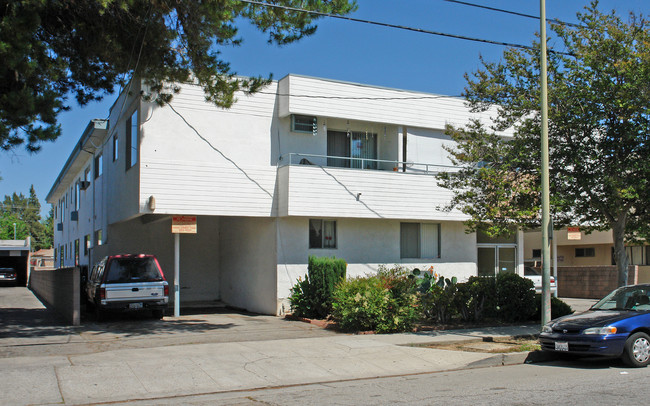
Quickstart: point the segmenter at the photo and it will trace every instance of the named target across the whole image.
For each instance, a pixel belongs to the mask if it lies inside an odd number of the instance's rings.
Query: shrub
[[[420,297],[422,306],[422,312],[425,318],[432,321],[442,323],[447,323],[455,314],[455,309],[453,304],[457,291],[457,285],[455,277],[450,280],[440,276],[437,282],[431,283],[427,291],[420,293]],[[436,279],[434,278],[432,282]]]
[[[344,260],[333,258],[309,256],[308,273],[303,281],[301,278],[291,289],[290,301],[292,310],[294,314],[301,317],[318,318],[325,318],[330,314],[332,306],[332,296],[335,286],[341,281],[345,279],[347,265]]]
[[[553,319],[567,315],[572,314],[574,311],[569,305],[560,299],[553,296],[551,296],[551,319]],[[536,298],[536,320],[541,320],[541,295],[537,293]]]
[[[408,278],[408,270],[399,266],[389,269],[380,266],[378,275],[353,279],[341,282],[335,290],[332,308],[332,316],[341,329],[348,331],[364,331],[373,330],[379,333],[390,333],[410,330],[419,317],[419,313],[414,281]]]
[[[502,320],[508,322],[529,320],[534,314],[536,309],[535,300],[534,285],[532,281],[513,273],[499,273],[496,278],[496,282],[497,316]]]
[[[494,277],[483,277],[471,276],[467,282],[457,284],[457,291],[453,299],[453,306],[455,310],[464,321],[480,321],[487,315],[493,315],[496,305],[495,301],[496,295],[496,286]]]

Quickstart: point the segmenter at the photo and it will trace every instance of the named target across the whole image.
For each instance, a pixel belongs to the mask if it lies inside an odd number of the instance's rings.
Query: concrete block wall
[[[73,268],[62,268],[54,270],[33,270],[30,275],[29,287],[41,300],[45,301],[47,305],[53,308],[69,323],[76,326],[80,325],[80,272],[78,267]]]
[[[618,278],[616,266],[576,266],[574,267],[558,267],[557,279],[558,291],[558,297],[599,299],[618,287]],[[634,284],[638,283],[638,266],[630,266],[628,270],[628,284]]]

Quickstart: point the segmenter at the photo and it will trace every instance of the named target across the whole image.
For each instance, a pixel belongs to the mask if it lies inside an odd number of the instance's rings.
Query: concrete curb
[[[533,351],[531,352],[503,353],[469,364],[466,368],[477,368],[499,366],[526,364],[530,364],[553,361],[553,354],[542,351]]]

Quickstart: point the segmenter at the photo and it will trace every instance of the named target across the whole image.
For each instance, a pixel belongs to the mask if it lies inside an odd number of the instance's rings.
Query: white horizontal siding
[[[486,124],[491,122],[490,117],[497,115],[495,110],[479,114],[470,113],[462,99],[417,92],[377,87],[301,76],[289,75],[280,81],[280,94],[279,113],[281,117],[291,114],[303,114],[389,124],[395,124],[434,129],[444,129],[446,124],[463,125],[467,124],[471,118],[478,118]]]
[[[154,213],[161,214],[224,215],[243,216],[273,216],[273,202],[276,174],[276,167],[243,167],[225,163],[214,163],[183,161],[147,161],[142,163],[140,203],[142,212],[147,212],[146,203],[150,196],[155,196],[156,206]]]
[[[284,204],[280,207],[280,215],[301,216],[402,219],[425,220],[464,220],[468,218],[457,210],[447,212],[440,209],[451,201],[452,193],[438,186],[435,176],[409,174],[385,171],[332,168],[313,166],[292,166],[281,169],[279,182],[281,190],[286,188],[282,184],[286,182],[288,196],[285,209]],[[357,201],[357,193],[362,193]]]

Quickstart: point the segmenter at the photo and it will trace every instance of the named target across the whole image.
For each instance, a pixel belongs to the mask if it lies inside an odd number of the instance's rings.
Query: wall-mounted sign
[[[570,240],[581,240],[581,233],[579,227],[567,227],[567,239]]]
[[[191,234],[197,233],[197,216],[172,216],[172,233],[193,233]]]

